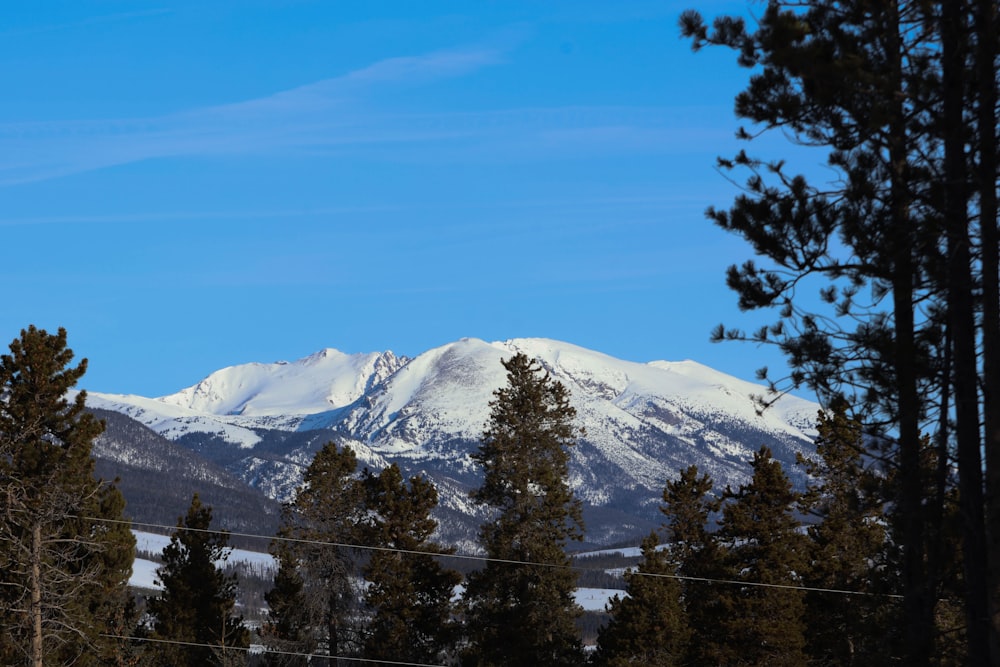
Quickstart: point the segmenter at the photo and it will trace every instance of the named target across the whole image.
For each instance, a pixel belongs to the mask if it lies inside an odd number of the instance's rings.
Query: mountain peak
[[[211,374],[196,384],[171,395],[156,399],[165,404],[177,406],[212,415],[268,416],[296,414],[312,414],[342,407],[354,402],[375,384],[383,380],[405,363],[406,359],[396,357],[392,352],[347,354],[333,348],[326,348],[293,362],[251,363],[227,367]]]
[[[350,355],[333,348],[324,348],[291,363],[305,365],[319,363],[331,359],[341,359]]]
[[[766,387],[740,380],[693,361],[633,363],[565,342],[542,338],[515,338],[496,343],[465,337],[427,351],[411,359],[388,352],[348,354],[329,347],[291,363],[247,364],[224,368],[176,394],[156,399],[90,394],[90,405],[124,412],[171,439],[216,451],[232,470],[276,497],[289,495],[315,448],[330,438],[361,453],[368,466],[396,463],[408,474],[429,474],[441,490],[443,511],[469,515],[468,493],[480,473],[469,459],[481,437],[495,390],[505,384],[505,371],[500,362],[518,351],[538,360],[552,377],[566,386],[584,434],[571,452],[571,483],[591,515],[587,523],[591,538],[604,542],[619,538],[623,530],[647,532],[660,518],[655,506],[665,482],[690,464],[711,475],[719,487],[736,486],[750,478],[749,459],[764,442],[801,482],[803,472],[793,472],[797,454],[810,452],[817,404],[786,395],[761,415],[752,396],[766,394]]]

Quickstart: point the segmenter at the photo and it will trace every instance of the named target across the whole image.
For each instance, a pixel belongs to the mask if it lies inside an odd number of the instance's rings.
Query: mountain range
[[[753,396],[765,394],[766,388],[729,376],[692,361],[635,363],[563,342],[535,338],[490,342],[465,338],[409,358],[388,352],[349,354],[329,348],[293,362],[253,363],[221,369],[177,393],[158,398],[88,392],[87,405],[106,418],[109,427],[95,449],[99,472],[106,477],[118,476],[134,518],[153,522],[172,521],[185,510],[190,490],[199,490],[226,528],[248,532],[274,529],[278,503],[291,498],[314,454],[329,440],[353,449],[362,465],[377,470],[395,461],[408,475],[423,474],[434,480],[439,492],[439,540],[470,549],[484,514],[467,497],[482,477],[469,455],[476,452],[494,391],[507,381],[501,360],[520,352],[539,361],[548,373],[567,387],[583,434],[571,451],[570,483],[584,503],[587,545],[604,545],[633,539],[661,522],[658,510],[664,483],[692,463],[711,475],[719,489],[748,480],[750,458],[761,445],[768,445],[798,486],[805,482],[795,457],[812,451],[817,404],[787,395],[762,412]],[[150,500],[152,474],[171,496]]]

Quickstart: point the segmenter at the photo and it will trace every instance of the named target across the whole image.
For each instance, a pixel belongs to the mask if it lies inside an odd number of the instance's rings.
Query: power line
[[[423,551],[401,548],[278,536],[273,536],[180,526],[171,526],[155,523],[95,517],[80,517],[87,520],[142,526],[168,530],[184,530],[195,532],[218,534],[224,533],[233,536],[332,547],[438,557],[509,565],[542,567],[558,569],[569,569],[582,572],[604,572],[606,568],[599,568],[490,557],[477,555]],[[729,579],[723,579],[664,573],[653,573],[636,570],[631,574],[640,576],[725,585],[744,586],[870,597],[884,597],[894,599],[902,599],[903,595],[805,586],[790,584],[779,584]]]
[[[395,665],[402,667],[447,667],[446,665],[397,661],[382,659],[373,659],[357,657],[283,651],[266,647],[262,645],[252,645],[248,647],[237,647],[177,640],[108,634],[100,634],[101,637],[112,639],[182,646],[194,648],[209,648],[215,650],[236,651],[258,655],[278,655],[282,656],[341,660],[346,660],[365,663],[373,663]]]

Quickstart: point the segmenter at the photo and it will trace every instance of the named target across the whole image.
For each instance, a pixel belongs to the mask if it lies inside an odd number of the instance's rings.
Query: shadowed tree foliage
[[[40,666],[44,663],[86,665],[112,664],[122,642],[103,635],[122,634],[130,601],[127,585],[130,578],[135,542],[123,517],[124,501],[115,487],[95,478],[91,447],[104,425],[84,411],[85,391],[71,399],[68,394],[86,371],[86,359],[73,368],[64,328],[54,335],[31,326],[10,344],[10,353],[0,356],[0,623],[0,663]]]
[[[848,417],[844,405],[819,414],[816,459],[801,459],[812,481],[807,492],[799,501],[801,511],[816,521],[809,526],[810,562],[803,581],[811,588],[854,592],[858,595],[812,591],[806,594],[807,644],[814,665],[860,665],[887,664],[898,649],[899,635],[892,622],[896,604],[886,596],[886,570],[891,571],[895,565],[888,563],[888,528],[884,519],[884,479],[867,468],[864,453],[866,449],[860,423]]]
[[[211,531],[212,510],[202,504],[196,493],[186,515],[179,518],[177,527],[163,553],[163,564],[157,574],[162,589],[160,594],[147,600],[147,610],[153,618],[152,638],[164,643],[154,643],[151,651],[154,663],[166,667],[200,667],[208,665],[228,665],[234,656],[244,660],[250,637],[241,617],[234,614],[237,586],[236,575],[226,575],[216,563],[227,558],[228,537],[225,532]]]
[[[294,500],[284,507],[283,522],[278,536],[292,541],[275,541],[272,551],[279,561],[279,577],[267,600],[276,600],[271,610],[268,629],[274,631],[264,639],[268,645],[280,650],[329,655],[329,664],[338,664],[337,657],[357,656],[362,645],[360,573],[350,545],[360,542],[359,528],[366,516],[364,488],[356,474],[357,460],[352,450],[329,441],[316,455],[304,475]],[[285,664],[281,658],[275,657],[277,664]]]
[[[272,590],[265,595],[269,605],[269,619],[262,631],[263,642],[274,652],[265,657],[268,665],[295,666],[314,663],[303,657],[279,653],[329,654],[329,664],[336,664],[339,658],[359,658],[370,661],[436,663],[449,656],[458,637],[451,600],[461,575],[440,566],[434,554],[448,553],[429,540],[437,524],[429,515],[438,502],[435,486],[421,476],[405,481],[397,465],[391,465],[377,475],[366,469],[359,478],[356,474],[357,461],[353,451],[328,443],[316,456],[306,472],[296,498],[284,508],[283,524],[270,550],[280,564]],[[366,544],[375,547],[361,565],[350,544]]]
[[[565,550],[566,542],[582,538],[581,506],[568,484],[568,447],[575,443],[574,413],[565,387],[548,376],[539,363],[520,353],[502,363],[507,371],[507,385],[497,390],[479,450],[471,458],[484,469],[483,485],[471,493],[474,500],[490,509],[494,516],[480,528],[480,542],[491,559],[483,569],[469,575],[464,600],[468,645],[462,664],[482,666],[521,665],[579,665],[584,661],[575,621],[582,613],[573,596],[577,580]]]
[[[750,482],[734,492],[727,489],[717,536],[726,549],[723,558],[729,580],[768,585],[720,586],[721,606],[725,611],[714,629],[723,639],[719,664],[796,667],[807,663],[805,651],[804,592],[797,590],[807,563],[806,544],[793,513],[798,498],[779,462],[773,459],[768,447],[762,447],[752,460],[753,476]]]
[[[268,619],[261,629],[261,638],[268,648],[279,653],[274,653],[266,655],[266,664],[272,667],[305,667],[309,659],[300,655],[285,655],[281,653],[303,653],[311,650],[308,622],[303,596],[305,587],[292,546],[282,540],[275,540],[271,545],[270,551],[278,563],[278,569],[275,575],[272,589],[264,595],[268,606]]]
[[[654,531],[642,541],[642,560],[636,571],[626,572],[627,597],[614,596],[606,609],[612,618],[599,634],[596,652],[592,661],[595,665],[610,667],[623,667],[629,665],[657,667],[669,667],[686,664],[685,658],[689,631],[681,599],[681,586],[676,577],[675,568],[665,549],[660,548],[659,535]]]
[[[450,655],[457,639],[457,626],[452,618],[454,589],[462,581],[459,572],[442,567],[433,554],[448,553],[429,540],[438,523],[429,516],[439,500],[434,485],[423,477],[412,477],[407,484],[397,465],[393,464],[375,475],[366,470],[363,479],[369,516],[364,529],[367,544],[381,548],[373,551],[362,572],[369,586],[365,589],[364,602],[371,612],[364,643],[363,657],[374,660],[438,664]]]
[[[994,0],[767,1],[753,30],[739,17],[718,17],[710,28],[695,11],[685,12],[680,25],[696,48],[717,43],[736,50],[739,64],[753,69],[748,87],[736,97],[736,114],[756,125],[740,135],[746,139],[776,128],[796,142],[825,149],[832,177],[821,185],[791,171],[785,160],[764,161],[742,153],[719,162],[724,169],[747,168],[746,190],[728,211],[709,209],[711,220],[745,238],[764,262],[731,267],[727,277],[743,309],[776,308],[778,321],[749,335],[719,327],[717,337],[777,343],[792,366],[791,385],[814,388],[826,406],[845,396],[898,481],[892,503],[901,551],[903,659],[912,664],[929,664],[936,659],[937,607],[945,597],[942,552],[959,550],[940,542],[946,535],[943,485],[957,485],[969,659],[974,664],[1000,664],[1000,416],[1000,285],[997,219],[997,101],[998,11]],[[924,433],[930,433],[939,481],[926,496]],[[816,287],[819,299],[804,296]]]
[[[724,640],[717,629],[727,611],[722,604],[721,585],[704,580],[723,578],[726,573],[722,560],[723,552],[715,538],[708,530],[710,516],[719,511],[720,501],[712,496],[713,482],[707,474],[700,475],[697,467],[692,465],[681,472],[678,478],[667,483],[663,493],[664,504],[661,509],[665,517],[670,536],[669,558],[681,580],[682,594],[690,636],[686,646],[686,660],[683,664],[712,664],[721,654],[721,644]]]

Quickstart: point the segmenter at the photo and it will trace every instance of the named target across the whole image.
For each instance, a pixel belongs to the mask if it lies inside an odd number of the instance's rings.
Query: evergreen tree
[[[954,398],[953,434],[958,476],[964,578],[966,582],[965,607],[970,661],[975,664],[1000,664],[1000,635],[995,634],[990,621],[986,514],[984,492],[981,384],[986,377],[988,367],[980,369],[979,360],[990,354],[989,350],[1000,345],[1000,340],[987,338],[990,327],[982,328],[976,324],[984,315],[979,290],[998,279],[995,265],[993,275],[983,274],[981,259],[974,259],[972,246],[977,240],[979,211],[972,211],[975,165],[966,155],[968,145],[976,140],[965,124],[972,114],[967,99],[975,99],[975,86],[971,87],[967,70],[973,67],[970,22],[973,4],[962,0],[941,1],[939,10],[934,12],[940,36],[940,111],[942,152],[940,225],[944,240],[938,244],[945,266],[943,283],[946,297],[947,334],[951,343],[949,351],[954,377],[948,390]],[[989,46],[987,56],[992,66],[987,72],[995,90],[997,76],[996,59],[1000,52],[995,44]],[[998,180],[996,172],[988,182],[979,185],[995,199]],[[995,133],[996,111],[992,108],[988,119],[989,131]],[[992,255],[996,256],[996,219],[983,224],[994,228]],[[1000,434],[991,434],[989,439],[994,446],[1000,444]],[[986,351],[976,349],[981,340]],[[1000,528],[999,516],[993,528]]]
[[[976,2],[912,2],[907,0],[768,2],[755,32],[740,17],[717,18],[711,32],[694,11],[682,17],[683,33],[694,38],[695,45],[724,44],[738,50],[738,62],[757,69],[747,89],[737,97],[737,114],[759,125],[747,138],[778,127],[796,141],[829,149],[828,164],[837,173],[831,183],[815,187],[802,175],[790,175],[783,160],[759,161],[742,153],[722,166],[751,169],[746,194],[729,211],[710,210],[709,215],[721,227],[739,233],[771,264],[770,268],[751,262],[730,269],[727,282],[739,292],[741,308],[778,308],[780,320],[749,337],[778,344],[788,354],[792,385],[806,384],[818,392],[823,403],[844,396],[899,471],[899,492],[892,506],[898,514],[902,549],[903,613],[901,623],[907,662],[928,665],[934,657],[936,608],[943,579],[935,541],[944,535],[942,506],[926,511],[928,502],[940,502],[944,494],[923,497],[923,433],[937,431],[935,441],[947,443],[936,451],[944,476],[956,451],[962,502],[965,503],[963,549],[969,577],[970,642],[977,646],[974,662],[985,662],[986,568],[975,348],[997,360],[996,103],[977,103],[981,127],[974,121],[978,96],[987,99],[996,92],[996,3],[976,19],[983,31],[977,49],[970,49],[968,16]],[[819,283],[821,300],[830,307],[804,308],[799,286]],[[981,175],[974,187],[987,222],[977,228],[969,195],[973,172]],[[973,51],[982,83],[974,89],[964,71],[972,68]],[[993,295],[988,306],[972,297],[978,284]],[[739,330],[718,330],[719,338],[746,338]],[[983,387],[1000,385],[999,364]],[[977,135],[983,140],[977,170],[975,149]]]
[[[210,531],[212,512],[210,507],[203,506],[196,493],[186,515],[179,518],[177,527],[163,553],[163,564],[157,574],[162,589],[158,596],[147,598],[147,610],[154,617],[152,639],[164,641],[154,644],[155,663],[166,667],[226,665],[235,649],[241,660],[245,657],[243,649],[249,646],[249,632],[243,625],[243,617],[234,615],[237,587],[236,575],[226,575],[216,563],[227,558],[228,535],[224,532]]]
[[[520,352],[502,363],[507,371],[507,386],[496,390],[480,448],[471,458],[485,469],[482,486],[472,492],[472,499],[493,511],[493,519],[482,525],[479,538],[490,560],[484,568],[468,576],[464,602],[469,646],[463,657],[464,664],[481,666],[520,665],[577,665],[584,661],[575,622],[582,612],[573,597],[577,579],[564,548],[568,540],[582,538],[581,506],[567,483],[569,448],[574,442],[573,410],[564,385],[551,379],[538,363]]]
[[[279,538],[289,538],[275,549],[281,565],[280,577],[270,595],[282,603],[271,608],[270,626],[278,632],[277,648],[304,653],[327,653],[332,664],[337,664],[337,658],[358,655],[362,642],[359,581],[360,575],[352,549],[346,545],[360,542],[359,527],[365,519],[364,487],[356,476],[357,460],[352,450],[329,441],[316,455],[304,475],[294,500],[285,507]]]
[[[305,584],[299,571],[298,562],[292,546],[281,539],[272,542],[270,550],[278,564],[272,587],[264,596],[268,606],[268,620],[261,629],[261,637],[268,648],[276,652],[267,655],[266,662],[270,667],[305,667],[309,660],[301,655],[286,655],[308,651],[314,642],[309,641],[308,619],[303,598]],[[277,537],[284,537],[286,531],[282,530]]]
[[[135,665],[139,650],[134,641],[129,639],[141,618],[137,603],[129,586],[135,554],[135,542],[130,523],[124,519],[125,499],[117,488],[106,484],[93,507],[93,514],[87,514],[102,522],[98,527],[93,525],[93,519],[81,519],[66,531],[66,535],[83,535],[88,530],[105,545],[95,556],[95,564],[99,571],[112,574],[97,579],[90,595],[78,595],[76,601],[85,614],[97,622],[88,629],[94,638],[87,653],[72,664],[84,667],[95,665]]]
[[[86,393],[81,391],[71,400],[68,393],[86,371],[86,359],[73,368],[64,328],[54,335],[31,326],[10,344],[10,353],[0,356],[0,590],[0,660],[5,664],[28,664],[39,667],[44,663],[91,665],[114,660],[119,640],[105,636],[117,633],[114,619],[120,617],[129,603],[128,585],[135,542],[123,517],[124,502],[116,488],[95,478],[91,447],[104,425],[85,411]]]
[[[430,538],[438,523],[429,514],[437,504],[437,493],[433,484],[422,477],[413,477],[406,483],[397,465],[393,464],[376,475],[366,470],[363,479],[369,518],[366,527],[366,543],[376,547],[362,571],[369,584],[364,593],[364,602],[372,614],[365,637],[363,654],[365,658],[388,662],[439,663],[449,655],[457,639],[451,600],[461,577],[456,571],[443,568],[433,554],[448,553],[431,542]]]
[[[756,665],[762,667],[796,667],[806,664],[804,614],[804,593],[798,589],[807,563],[805,542],[793,513],[798,498],[784,472],[767,447],[762,447],[752,460],[753,478],[734,492],[728,488],[717,535],[726,545],[725,563],[729,580],[747,582],[744,586],[728,585],[720,589],[723,606],[727,611],[716,630],[724,640],[720,664]]]
[[[720,501],[712,497],[713,482],[707,474],[700,475],[697,467],[692,465],[681,472],[678,478],[667,483],[663,492],[664,504],[661,508],[670,534],[668,558],[681,580],[684,609],[690,635],[683,664],[696,665],[717,663],[722,655],[725,639],[717,630],[729,611],[723,606],[722,585],[710,580],[725,578],[727,574],[723,561],[724,551],[708,528],[711,515],[719,511]]]
[[[624,667],[628,665],[639,665],[653,667],[669,667],[686,664],[685,660],[689,631],[681,599],[681,587],[676,577],[676,571],[665,550],[660,548],[658,534],[654,531],[642,541],[642,560],[636,571],[625,572],[627,596],[623,598],[616,595],[612,598],[607,610],[611,618],[607,625],[600,631],[593,663],[602,667]]]
[[[812,588],[855,592],[859,595],[813,591],[806,594],[808,651],[816,665],[867,665],[888,663],[897,637],[890,625],[892,602],[883,595],[883,585],[876,579],[886,562],[887,539],[880,477],[865,468],[863,437],[860,424],[848,417],[844,405],[820,414],[816,444],[817,459],[802,460],[811,480],[808,491],[800,500],[800,509],[818,521],[808,526],[810,565],[805,572],[805,584]]]
[[[938,542],[949,534],[940,489],[950,483],[959,486],[961,545],[969,658],[974,664],[1000,664],[1000,446],[1000,245],[997,222],[998,149],[998,14],[996,1],[818,0],[806,3],[769,0],[754,32],[738,17],[721,17],[710,31],[695,11],[684,14],[681,25],[697,46],[722,43],[737,50],[740,64],[756,68],[748,88],[737,97],[737,113],[766,129],[779,129],[797,141],[829,149],[829,164],[837,173],[831,183],[816,188],[800,175],[790,176],[783,161],[763,162],[741,154],[721,165],[749,167],[748,189],[728,212],[710,210],[713,221],[746,237],[771,268],[749,263],[730,269],[729,284],[739,291],[741,308],[778,307],[780,320],[750,337],[779,344],[792,362],[792,383],[815,387],[826,404],[839,394],[854,394],[848,402],[862,415],[865,429],[892,441],[892,465],[898,469],[898,494],[893,503],[901,530],[904,646],[908,663],[929,664],[934,660],[940,584],[947,580],[940,554],[958,546]],[[937,492],[923,497],[924,432],[936,443]],[[803,308],[799,287],[817,277],[830,311]],[[745,338],[742,332],[719,330],[719,338]]]
[[[993,665],[1000,662],[1000,537],[1000,226],[998,222],[998,198],[996,184],[1000,179],[1000,120],[999,116],[1000,78],[997,74],[997,58],[1000,53],[1000,11],[995,0],[974,0],[973,22],[975,37],[973,75],[977,103],[975,144],[977,161],[972,181],[981,237],[982,345],[982,405],[986,482],[985,509],[990,620],[989,638]]]

